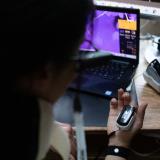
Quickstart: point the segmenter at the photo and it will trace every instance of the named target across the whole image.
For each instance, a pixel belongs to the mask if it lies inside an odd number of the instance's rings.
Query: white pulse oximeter
[[[120,130],[129,130],[133,124],[135,120],[136,114],[136,108],[129,105],[125,105],[122,110],[117,119],[116,123]]]

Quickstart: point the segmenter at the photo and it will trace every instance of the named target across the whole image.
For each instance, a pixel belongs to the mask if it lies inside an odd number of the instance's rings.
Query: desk
[[[160,94],[159,94],[153,89],[149,86],[147,84],[143,77],[143,73],[148,65],[144,57],[144,53],[147,45],[151,45],[151,41],[141,41],[140,44],[140,62],[135,75],[135,81],[136,89],[138,97],[138,101],[144,101],[148,103],[149,104],[146,113],[143,126],[142,131],[141,130],[142,135],[139,135],[134,139],[134,143],[131,145],[135,148],[140,150],[139,151],[149,152],[154,150],[154,147],[156,150],[156,147],[160,147],[160,144],[156,144],[154,140],[154,139],[148,137],[142,136],[145,135],[149,135],[156,136],[160,137]],[[107,135],[106,131],[107,131],[106,127],[87,127],[86,129],[87,137],[88,151],[90,159],[96,155],[98,149],[106,146],[105,142],[107,142]],[[133,156],[132,154],[132,158],[138,160],[138,157]],[[97,139],[100,141],[95,141],[95,139]],[[147,158],[144,159],[147,160]]]
[[[146,47],[146,46],[151,44],[151,42],[147,41],[141,41],[140,44],[140,62],[135,75],[135,83],[139,102],[142,101],[148,102],[149,105],[146,111],[146,115],[144,120],[144,124],[142,130],[143,134],[153,133],[160,136],[160,94],[159,94],[153,89],[149,86],[147,84],[143,78],[143,75],[142,75],[146,68],[148,64],[146,62],[144,58],[144,54]],[[82,96],[82,100],[86,102],[82,103],[82,107],[86,105],[88,109],[89,107],[90,113],[88,114],[92,114],[91,110],[96,108],[92,107],[95,105],[99,105],[101,107],[97,107],[96,112],[97,111],[96,115],[92,115],[93,118],[94,116],[94,122],[96,121],[95,117],[100,118],[98,114],[98,112],[104,112],[100,115],[104,118],[103,121],[104,121],[102,127],[93,126],[91,127],[85,127],[87,139],[88,151],[90,157],[92,157],[92,155],[96,155],[98,150],[103,147],[107,145],[107,128],[105,127],[107,123],[108,110],[109,106],[109,102],[105,99],[92,97],[88,95],[89,96]],[[61,109],[59,109],[60,114],[63,114],[62,111],[65,112],[64,109],[65,109],[70,112],[68,116],[72,116],[73,115],[73,111],[71,109],[73,98],[71,94],[69,97],[63,97],[64,99],[63,103],[61,103],[56,107]],[[143,137],[137,137],[134,142],[135,142],[137,146],[144,146],[144,149],[145,147],[147,142],[149,143],[152,149],[154,148],[152,147],[157,145],[151,143],[154,140],[151,140],[148,142],[148,138],[146,139]],[[65,105],[68,103],[67,107]],[[138,143],[141,142],[141,144]],[[149,148],[148,145],[147,148]],[[62,116],[63,117],[66,115]],[[144,139],[143,141],[141,140]]]
[[[160,94],[157,93],[154,89],[147,85],[147,84],[143,77],[143,73],[148,65],[146,61],[145,62],[144,54],[146,47],[146,46],[151,45],[151,41],[141,41],[140,44],[140,62],[135,75],[135,84],[139,102],[142,101],[148,102],[148,107],[146,111],[146,115],[144,121],[143,130],[159,130],[160,128]],[[81,97],[83,110],[85,113],[84,118],[87,125],[85,126],[93,126],[91,127],[86,127],[86,131],[105,131],[106,129],[107,119],[109,108],[109,101],[103,98],[82,94]],[[70,93],[68,95],[68,93],[62,97],[58,103],[58,106],[55,107],[55,114],[56,112],[55,118],[59,121],[66,122],[72,124],[73,124],[73,107],[72,109],[73,104],[73,100],[74,94]],[[92,123],[88,122],[86,117],[89,117],[93,121]]]
[[[141,101],[147,102],[149,104],[147,109],[144,121],[143,130],[160,130],[160,94],[159,94],[152,88],[148,85],[147,84],[143,77],[143,73],[148,65],[144,57],[144,53],[146,48],[146,46],[151,45],[151,42],[149,41],[141,41],[140,44],[140,62],[135,75],[135,82],[138,99],[139,103]],[[104,131],[107,129],[104,127],[88,127],[87,126],[86,131]]]
[[[147,102],[149,104],[147,110],[146,109],[146,114],[143,127],[144,130],[147,129],[151,130],[149,129],[155,130],[160,129],[160,94],[159,94],[153,89],[149,86],[148,86],[146,82],[143,78],[142,74],[145,70],[147,66],[148,65],[146,61],[145,62],[144,54],[146,47],[146,46],[151,45],[151,42],[149,41],[141,41],[140,46],[140,63],[136,73],[135,77],[138,76],[136,79],[135,81],[136,85],[137,92],[138,94],[139,100]],[[137,75],[141,75],[139,76]]]

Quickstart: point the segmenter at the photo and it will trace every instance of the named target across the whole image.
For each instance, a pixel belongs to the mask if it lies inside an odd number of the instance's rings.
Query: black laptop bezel
[[[117,60],[129,62],[131,64],[133,64],[137,66],[139,63],[139,58],[140,40],[139,36],[140,38],[140,10],[138,9],[121,8],[119,8],[108,6],[103,6],[95,5],[95,13],[97,9],[98,10],[108,11],[119,12],[123,12],[132,13],[137,15],[137,35],[136,33],[137,39],[137,48],[136,59],[125,58],[125,57],[112,56],[113,59],[117,59]]]

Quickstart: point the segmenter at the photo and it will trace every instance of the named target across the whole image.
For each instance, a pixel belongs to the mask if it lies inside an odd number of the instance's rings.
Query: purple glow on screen
[[[136,21],[137,19],[137,15],[135,14],[122,13],[118,12],[104,11],[98,11],[97,9],[95,16],[93,24],[93,31],[91,29],[89,24],[88,27],[87,25],[84,41],[79,49],[84,50],[90,50],[94,51],[95,49],[96,48],[100,50],[113,52],[120,53],[120,42],[118,24],[118,19],[128,20],[132,20]],[[93,33],[92,35],[92,31]]]

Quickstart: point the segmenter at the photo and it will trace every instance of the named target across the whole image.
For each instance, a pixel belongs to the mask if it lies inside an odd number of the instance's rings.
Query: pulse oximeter
[[[136,108],[129,105],[125,105],[122,110],[117,119],[116,123],[120,130],[129,130],[133,124],[135,120],[136,114]]]

